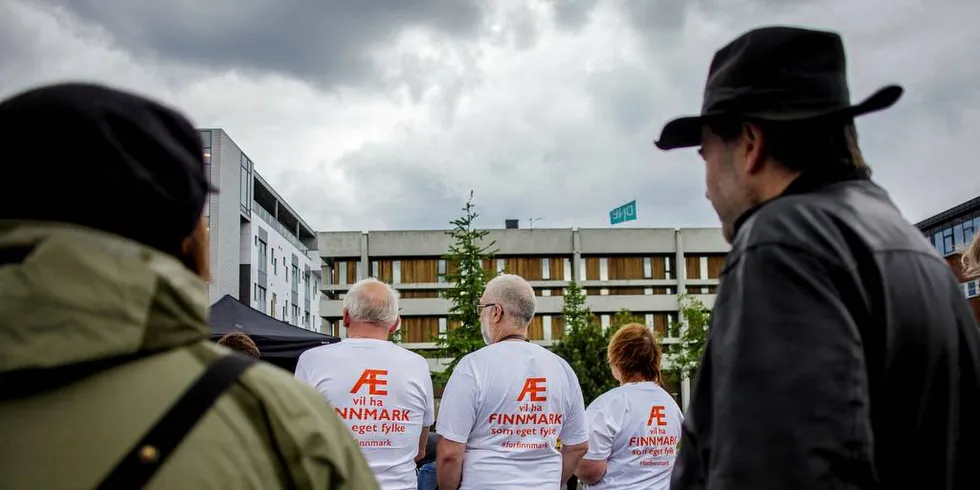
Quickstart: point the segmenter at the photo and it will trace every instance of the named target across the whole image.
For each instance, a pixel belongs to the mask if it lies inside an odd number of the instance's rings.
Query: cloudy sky
[[[542,217],[538,227],[607,226],[609,209],[636,198],[640,226],[716,226],[716,218],[704,197],[703,166],[694,150],[662,153],[650,144],[667,119],[698,110],[704,77],[713,51],[748,28],[764,24],[803,24],[842,31],[847,45],[853,99],[862,98],[882,84],[899,82],[907,91],[896,108],[858,120],[865,153],[877,176],[910,220],[916,221],[980,194],[980,169],[975,150],[980,133],[980,69],[975,49],[980,43],[980,3],[973,0],[690,0],[327,0],[171,0],[0,0],[0,98],[40,83],[76,79],[100,81],[150,94],[182,109],[201,127],[223,127],[256,163],[256,169],[315,227],[322,230],[444,228],[473,188],[484,226],[502,226],[504,218]]]

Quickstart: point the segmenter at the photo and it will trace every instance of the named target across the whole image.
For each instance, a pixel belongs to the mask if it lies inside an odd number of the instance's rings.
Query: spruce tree
[[[607,358],[607,351],[611,330],[605,330],[599,325],[587,303],[585,291],[572,280],[563,297],[562,314],[566,328],[565,335],[556,342],[553,351],[567,361],[579,379],[586,406],[603,393],[613,388],[618,384],[612,376]]]
[[[496,252],[493,248],[495,242],[483,243],[489,231],[475,229],[474,223],[478,215],[473,204],[473,191],[462,210],[464,215],[451,221],[453,228],[446,233],[454,239],[444,258],[447,264],[445,281],[451,285],[440,293],[441,297],[452,302],[448,311],[448,327],[446,333],[438,338],[439,356],[452,359],[445,371],[436,376],[437,382],[442,385],[447,381],[461,358],[485,345],[481,331],[479,303],[488,280],[492,277],[483,267],[484,260],[492,259]]]

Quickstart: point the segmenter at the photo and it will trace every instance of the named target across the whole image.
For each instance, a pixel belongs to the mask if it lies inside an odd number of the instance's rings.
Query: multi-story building
[[[209,222],[210,254],[212,275],[209,291],[211,304],[228,294],[245,304],[292,325],[320,332],[322,320],[319,314],[322,262],[315,248],[316,236],[312,229],[254,169],[254,163],[222,129],[199,129],[209,176],[220,192],[210,195],[205,212]]]
[[[980,280],[973,278],[969,279],[964,277],[960,261],[962,250],[971,243],[975,235],[980,232],[980,196],[970,200],[922,221],[916,225],[944,257],[959,280],[975,314],[976,318],[980,323]]]
[[[588,304],[603,326],[608,326],[616,313],[624,307],[641,318],[668,344],[678,341],[668,335],[668,326],[675,320],[678,309],[678,292],[695,295],[710,308],[729,246],[718,229],[654,229],[625,228],[619,229],[492,229],[486,240],[495,242],[496,257],[483,265],[487,270],[519,274],[529,281],[537,294],[537,313],[529,329],[530,340],[548,347],[565,332],[561,314],[563,292],[573,278],[586,290]],[[362,277],[374,277],[391,283],[401,292],[402,338],[405,347],[422,351],[435,348],[438,336],[447,330],[448,301],[439,297],[439,292],[449,286],[442,277],[447,271],[447,262],[442,258],[452,241],[445,231],[376,231],[372,232],[321,232],[318,236],[318,249],[324,261],[321,308],[325,333],[342,336],[346,333],[337,325],[342,312],[342,299],[349,286]],[[441,369],[441,360],[430,360],[433,370]]]

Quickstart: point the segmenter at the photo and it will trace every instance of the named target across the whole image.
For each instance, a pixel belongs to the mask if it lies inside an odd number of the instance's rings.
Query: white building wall
[[[250,257],[251,263],[252,307],[292,325],[318,332],[322,332],[322,319],[319,315],[320,291],[320,280],[312,271],[318,271],[321,266],[319,257],[314,261],[307,252],[299,249],[255,213],[256,221],[252,224]],[[267,238],[265,246],[267,251],[265,259],[266,283],[263,302],[261,292],[256,289],[259,285],[259,272],[260,228],[264,230]],[[294,255],[296,257],[297,289],[294,302],[292,284]],[[307,269],[311,270],[308,281],[304,276]],[[306,298],[310,298],[307,306]]]
[[[241,213],[239,204],[241,168],[241,151],[223,131],[212,129],[211,180],[221,191],[210,196],[210,244],[211,282],[209,286],[209,297],[212,304],[227,294],[239,299],[239,262]]]

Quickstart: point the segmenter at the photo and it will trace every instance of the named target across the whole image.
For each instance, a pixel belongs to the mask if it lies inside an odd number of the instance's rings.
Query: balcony
[[[308,254],[310,249],[303,244],[295,234],[295,231],[291,231],[260,205],[256,201],[252,201],[252,209],[253,213],[258,216],[281,235],[284,237],[300,251],[304,254]]]

